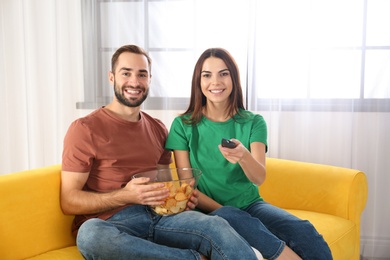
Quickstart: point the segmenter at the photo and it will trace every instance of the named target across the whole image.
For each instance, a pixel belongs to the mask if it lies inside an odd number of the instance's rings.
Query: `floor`
[[[390,260],[390,257],[383,258],[369,257],[361,257],[360,260]]]

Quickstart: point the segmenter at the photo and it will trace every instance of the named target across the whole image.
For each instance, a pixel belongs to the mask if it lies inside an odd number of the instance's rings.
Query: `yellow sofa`
[[[60,180],[61,164],[42,168],[4,175],[0,175],[0,260],[7,260],[30,259],[44,260],[63,259],[83,259],[75,244],[75,240],[72,236],[70,229],[73,217],[62,213],[60,206],[59,196],[60,192]]]
[[[360,217],[365,207],[368,196],[368,188],[366,176],[363,172],[356,170],[326,165],[315,164],[295,161],[267,158],[267,175],[265,183],[260,186],[260,194],[270,203],[286,210],[302,219],[307,219],[314,225],[319,233],[323,235],[331,250],[333,259],[338,260],[360,260]]]
[[[330,166],[267,158],[267,180],[261,187],[261,194],[268,201],[287,210],[301,218],[310,220],[324,237],[329,244],[335,260],[359,259],[360,217],[365,205],[367,197],[367,182],[364,173],[354,170]],[[70,231],[73,216],[64,215],[61,210],[59,200],[61,165],[56,165],[47,167],[0,176],[0,260],[32,259],[38,260],[67,259],[83,259],[78,251]]]

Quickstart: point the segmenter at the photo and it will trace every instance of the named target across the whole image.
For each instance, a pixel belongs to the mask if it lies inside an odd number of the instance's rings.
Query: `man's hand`
[[[96,192],[84,191],[83,188],[87,180],[89,173],[67,172],[62,172],[61,177],[61,195],[60,199],[62,211],[66,214],[78,215],[85,214],[94,214],[106,211],[130,204],[157,205],[163,204],[165,199],[169,196],[169,190],[165,188],[163,183],[148,183],[150,178],[137,178],[133,179],[126,184],[125,187],[114,190],[110,192],[100,193]]]
[[[122,190],[124,193],[125,198],[126,196],[127,203],[147,205],[159,205],[163,204],[165,199],[169,196],[169,189],[164,187],[164,183],[148,183],[150,178],[143,177],[135,178],[128,182]]]

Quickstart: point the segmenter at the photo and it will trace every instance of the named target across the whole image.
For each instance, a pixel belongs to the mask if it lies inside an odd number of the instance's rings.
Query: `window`
[[[252,110],[263,110],[284,109],[288,110],[375,111],[389,110],[390,94],[390,36],[387,32],[390,22],[390,18],[386,12],[390,7],[390,1],[384,0],[279,0],[269,1],[247,0],[243,1],[221,0],[141,0],[105,1],[90,0],[82,1],[84,27],[85,65],[85,101],[77,104],[78,108],[94,108],[112,101],[112,90],[108,83],[107,74],[110,68],[110,59],[113,52],[122,45],[132,43],[144,47],[153,59],[152,70],[153,77],[149,97],[144,105],[144,109],[183,109],[187,107],[193,68],[198,57],[203,50],[210,47],[224,47],[232,53],[239,65],[248,108]]]

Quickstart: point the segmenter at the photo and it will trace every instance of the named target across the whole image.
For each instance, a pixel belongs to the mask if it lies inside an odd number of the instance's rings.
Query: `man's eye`
[[[147,76],[146,74],[140,74],[139,77],[144,78],[148,77]]]
[[[130,76],[130,73],[126,72],[122,73],[122,75],[126,77]]]

